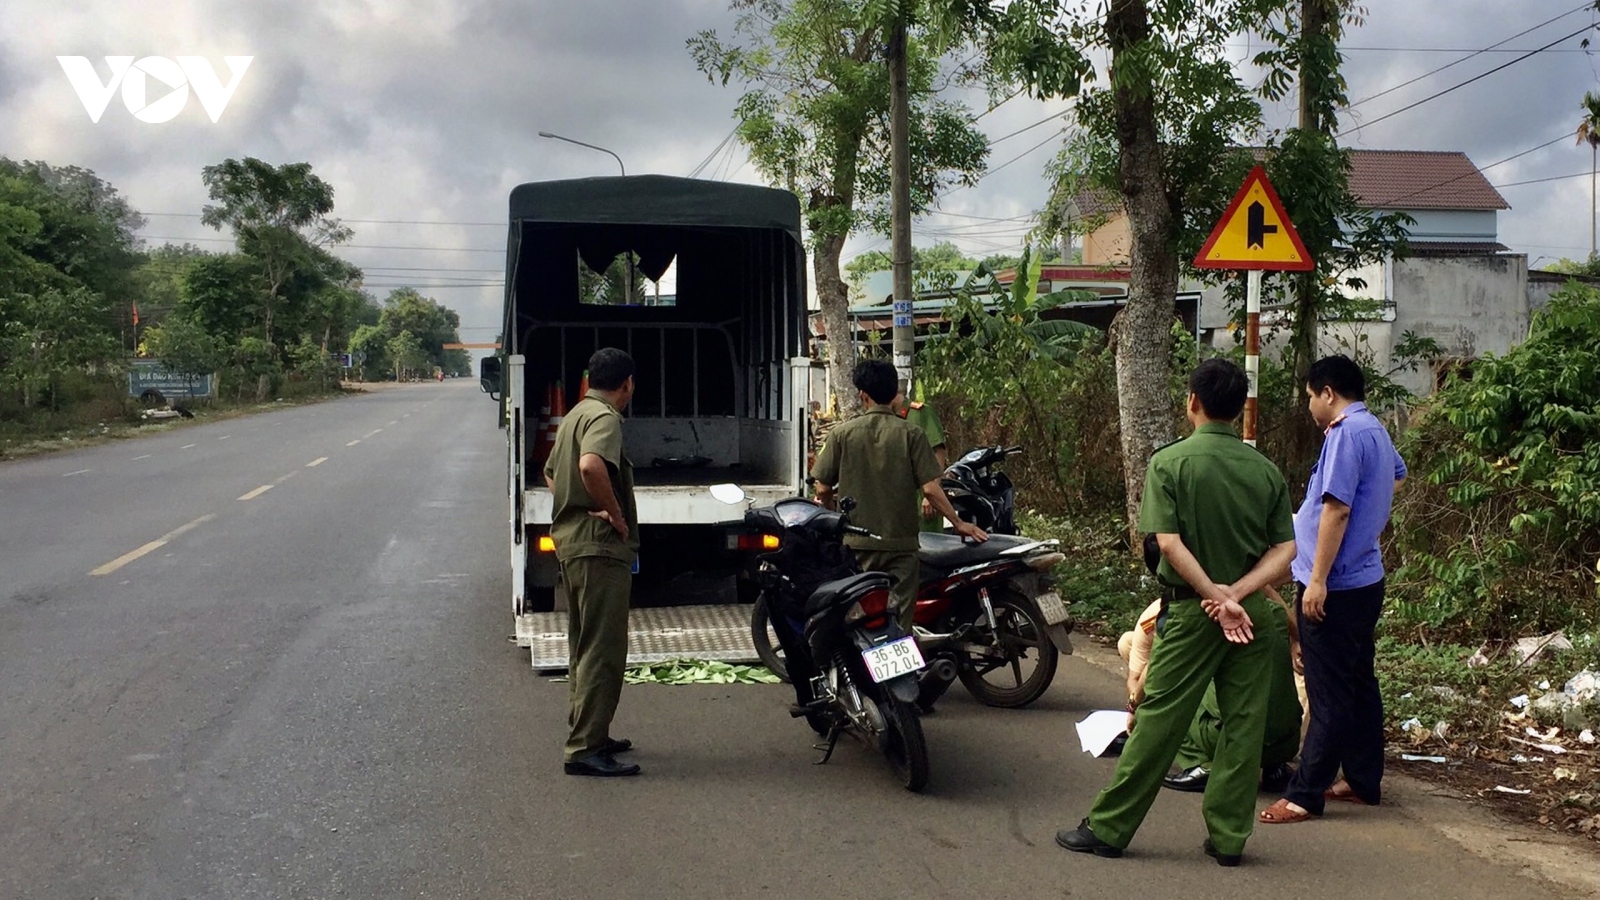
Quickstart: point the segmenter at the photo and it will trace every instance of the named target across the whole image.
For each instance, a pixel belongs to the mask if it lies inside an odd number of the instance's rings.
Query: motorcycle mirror
[[[710,486],[709,491],[716,500],[726,504],[733,505],[740,503],[746,498],[746,494],[737,484],[723,483]]]

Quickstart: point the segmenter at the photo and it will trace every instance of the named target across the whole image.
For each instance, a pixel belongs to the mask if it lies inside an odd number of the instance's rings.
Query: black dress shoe
[[[1060,847],[1076,852],[1088,852],[1103,858],[1118,858],[1122,856],[1123,850],[1107,843],[1094,836],[1086,817],[1075,830],[1059,830],[1055,840]]]
[[[1295,770],[1288,763],[1282,763],[1262,769],[1260,785],[1261,791],[1274,794],[1281,794],[1286,790]]]
[[[633,745],[630,739],[621,739],[609,738],[606,743],[599,748],[595,753],[606,755],[614,755],[620,753],[627,752],[633,749]]]
[[[1238,867],[1242,861],[1242,854],[1220,854],[1212,841],[1209,837],[1202,845],[1202,849],[1205,854],[1215,859],[1219,866],[1228,867]]]
[[[1205,767],[1196,766],[1184,770],[1176,775],[1164,776],[1162,780],[1163,786],[1177,791],[1188,792],[1204,792],[1209,779],[1209,772]]]
[[[630,776],[640,774],[639,765],[619,763],[613,756],[603,753],[596,753],[586,757],[564,762],[564,772],[569,775],[605,777]]]

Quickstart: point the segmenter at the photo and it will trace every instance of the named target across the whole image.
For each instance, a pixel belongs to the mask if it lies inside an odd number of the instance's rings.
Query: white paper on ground
[[[1124,710],[1097,710],[1075,725],[1084,751],[1098,757],[1102,756],[1114,741],[1125,732],[1128,713]]]

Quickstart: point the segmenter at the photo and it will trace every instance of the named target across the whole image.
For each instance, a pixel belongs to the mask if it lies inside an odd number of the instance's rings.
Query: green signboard
[[[160,360],[139,359],[130,361],[128,374],[130,395],[137,397],[144,395],[146,391],[154,390],[166,397],[208,397],[212,395],[214,376],[210,374],[189,377],[167,370]]]

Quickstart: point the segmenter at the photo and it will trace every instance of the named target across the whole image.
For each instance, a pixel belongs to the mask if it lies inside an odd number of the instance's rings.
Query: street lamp
[[[612,155],[617,161],[622,175],[626,175],[625,167],[619,156],[611,150],[546,131],[539,131],[538,137],[559,140],[602,152]]]
[[[542,138],[559,140],[609,154],[617,161],[622,175],[626,176],[625,167],[620,157],[614,152],[605,148],[546,131],[539,131],[538,136]],[[632,296],[633,260],[633,254],[632,249],[625,250],[627,267],[624,288],[624,305],[631,305]]]

